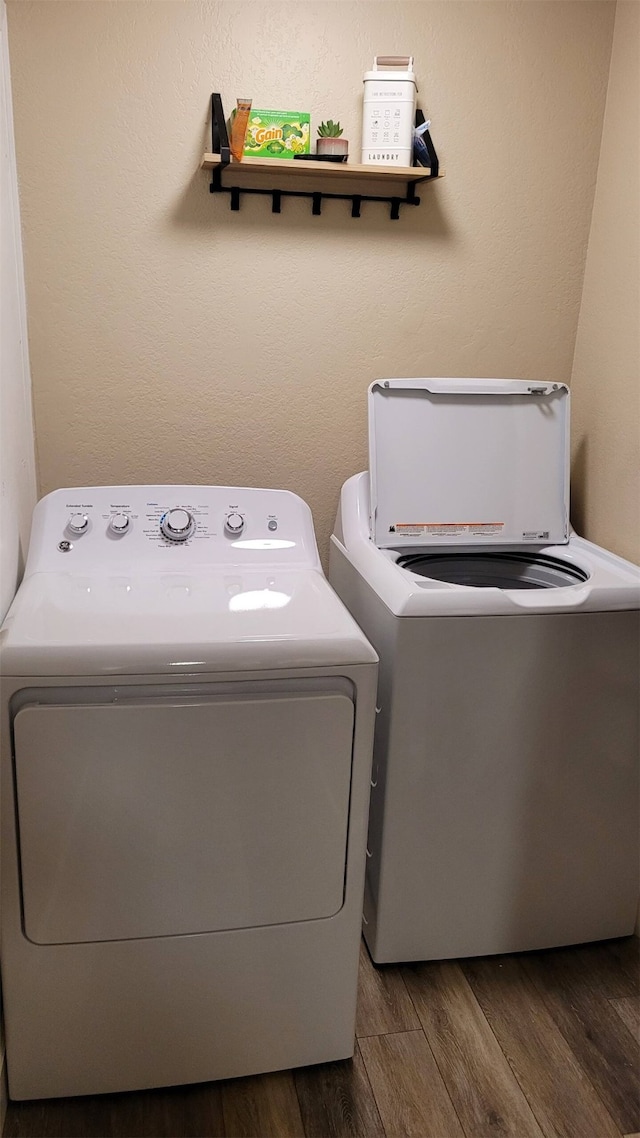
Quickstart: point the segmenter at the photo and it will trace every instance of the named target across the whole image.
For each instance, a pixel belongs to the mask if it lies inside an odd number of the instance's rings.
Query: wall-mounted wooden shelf
[[[212,151],[204,154],[201,167],[212,170],[211,193],[229,193],[231,210],[239,211],[241,193],[268,195],[272,197],[272,212],[280,214],[282,197],[304,197],[312,200],[312,213],[319,216],[323,199],[331,198],[351,201],[351,217],[359,217],[362,201],[377,201],[389,203],[391,220],[398,220],[401,205],[420,205],[420,198],[415,194],[417,185],[443,176],[428,130],[424,136],[432,166],[397,167],[287,159],[269,159],[245,157],[239,163],[231,158],[224,114],[220,95],[213,93],[212,98]],[[353,187],[356,181],[362,183],[374,183],[387,190],[386,194],[359,192]],[[290,188],[310,178],[325,188],[315,190]],[[266,188],[260,184],[261,176],[279,183],[278,188]]]
[[[228,177],[244,175],[250,178],[263,173],[270,175],[276,172],[287,178],[309,177],[316,174],[339,182],[348,177],[392,184],[423,181],[432,177],[430,168],[422,167],[375,166],[350,163],[333,163],[309,160],[298,160],[268,159],[244,157],[240,163],[232,159],[230,163],[223,163],[220,154],[205,153],[201,165],[205,169],[227,168]],[[442,177],[444,172],[440,169],[436,177]]]

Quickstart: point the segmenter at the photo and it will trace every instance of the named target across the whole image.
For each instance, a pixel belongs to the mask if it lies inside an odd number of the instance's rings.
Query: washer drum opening
[[[397,564],[419,575],[452,584],[482,588],[521,589],[539,589],[565,587],[586,582],[590,575],[578,566],[546,554],[507,552],[487,552],[444,554],[405,554],[398,557]]]

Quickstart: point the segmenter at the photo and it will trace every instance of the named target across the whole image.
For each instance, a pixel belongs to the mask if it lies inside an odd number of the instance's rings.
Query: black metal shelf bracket
[[[221,173],[223,168],[230,163],[231,157],[227,128],[221,97],[219,93],[212,93],[211,99],[212,152],[221,155],[221,165],[216,172]]]
[[[408,179],[405,197],[371,195],[359,193],[338,193],[334,192],[230,186],[223,184],[223,171],[232,164],[227,127],[220,93],[212,93],[211,101],[212,152],[220,156],[220,162],[213,168],[210,189],[210,193],[227,193],[230,197],[230,209],[236,213],[240,208],[241,194],[251,194],[272,197],[272,213],[281,213],[282,197],[294,197],[312,199],[312,215],[321,216],[323,200],[331,199],[351,201],[351,217],[361,218],[361,202],[381,202],[390,205],[390,220],[399,220],[401,205],[419,206],[421,199],[416,193],[416,185],[439,175],[439,164],[436,152],[428,130],[421,135],[429,154],[430,164],[428,171],[425,167],[415,166],[416,176]],[[416,126],[424,122],[424,115],[419,109],[416,113]]]

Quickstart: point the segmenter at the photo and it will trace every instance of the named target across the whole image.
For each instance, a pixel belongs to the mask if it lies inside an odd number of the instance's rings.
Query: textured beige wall
[[[573,467],[574,524],[589,538],[640,564],[640,6],[636,0],[618,0],[603,136],[572,378],[574,462]]]
[[[31,516],[36,497],[36,483],[24,285],[9,66],[6,9],[3,1],[0,8],[0,369],[0,624],[12,600],[24,567],[30,529]],[[2,1124],[4,1106],[2,1074],[0,1071],[0,1128]],[[0,1034],[0,1057],[4,1055],[4,1044]]]
[[[13,598],[23,571],[30,529],[31,515],[36,496],[36,483],[29,367],[27,348],[27,328],[11,93],[6,8],[3,0],[0,4],[0,624]],[[7,1105],[4,1030],[0,1020],[0,1132],[3,1128]]]
[[[196,481],[283,486],[299,491],[311,504],[324,547],[343,479],[366,465],[366,387],[375,376],[452,375],[570,378],[602,124],[615,6],[606,2],[266,2],[18,2],[9,3],[16,128],[25,245],[31,357],[42,492],[70,483]],[[281,216],[272,216],[268,199],[246,198],[238,214],[208,192],[207,175],[197,169],[206,143],[207,99],[218,88],[229,109],[237,96],[252,96],[255,105],[296,108],[342,120],[357,156],[362,73],[380,51],[415,54],[421,97],[447,176],[423,191],[423,204],[390,223],[384,206],[369,205],[356,222],[345,203],[328,203],[321,218],[310,217],[309,202],[285,200]]]

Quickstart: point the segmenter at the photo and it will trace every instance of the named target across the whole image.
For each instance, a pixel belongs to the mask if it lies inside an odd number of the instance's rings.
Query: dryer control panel
[[[232,487],[179,485],[175,486],[127,486],[57,489],[38,502],[34,515],[26,572],[89,570],[111,572],[136,566],[145,568],[178,571],[232,564],[260,567],[270,565],[294,568],[320,568],[311,511],[304,501],[290,491]]]

